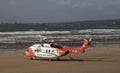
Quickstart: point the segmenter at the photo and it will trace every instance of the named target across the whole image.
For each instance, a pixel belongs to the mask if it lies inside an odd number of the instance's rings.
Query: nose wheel
[[[59,61],[60,59],[58,56],[56,60]]]
[[[32,57],[29,59],[34,60],[35,60],[35,57]]]

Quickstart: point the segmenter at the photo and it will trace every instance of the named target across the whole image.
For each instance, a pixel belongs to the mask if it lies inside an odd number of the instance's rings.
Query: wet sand
[[[71,54],[63,57],[61,57],[60,61],[56,61],[55,59],[52,59],[52,61],[46,60],[48,59],[44,59],[30,60],[29,58],[23,57],[23,52],[1,52],[0,55],[0,73],[120,73],[120,46],[110,45],[112,46],[95,47],[89,48],[87,49],[85,54],[80,55],[76,54],[72,55]]]

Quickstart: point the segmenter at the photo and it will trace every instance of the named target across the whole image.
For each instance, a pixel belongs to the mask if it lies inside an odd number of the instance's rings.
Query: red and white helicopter
[[[30,57],[30,59],[34,60],[32,59],[36,59],[36,57],[49,58],[49,59],[53,58],[57,58],[58,61],[60,56],[61,57],[71,53],[73,54],[77,53],[75,54],[80,54],[84,53],[86,48],[87,48],[87,45],[88,47],[92,39],[88,40],[84,39],[84,43],[82,45],[79,49],[72,48],[60,45],[61,44],[55,43],[50,43],[44,42],[41,44],[35,44],[31,46],[24,52],[24,56],[26,57]]]

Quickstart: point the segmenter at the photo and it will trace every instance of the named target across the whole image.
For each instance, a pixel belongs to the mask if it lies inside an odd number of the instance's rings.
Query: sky
[[[53,22],[60,22],[77,21],[94,20],[114,19],[119,19],[120,17],[120,0],[0,0],[0,22],[19,22],[32,23],[36,23]]]

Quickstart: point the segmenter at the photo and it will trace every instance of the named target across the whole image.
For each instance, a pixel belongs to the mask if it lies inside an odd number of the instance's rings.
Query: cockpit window
[[[36,52],[40,52],[42,50],[38,49],[33,50]]]
[[[51,51],[54,52],[54,50]]]

